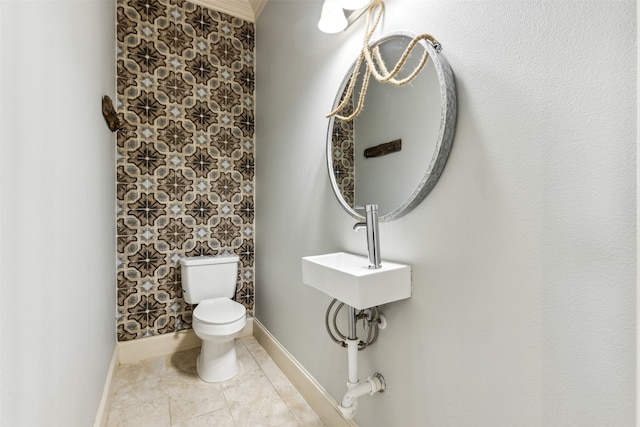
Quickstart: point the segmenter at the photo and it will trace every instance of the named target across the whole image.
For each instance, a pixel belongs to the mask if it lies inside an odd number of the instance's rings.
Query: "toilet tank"
[[[197,304],[206,299],[222,297],[226,297],[232,299],[235,295],[239,257],[236,255],[222,255],[218,256],[183,257],[180,261],[183,293],[185,301],[190,304]]]

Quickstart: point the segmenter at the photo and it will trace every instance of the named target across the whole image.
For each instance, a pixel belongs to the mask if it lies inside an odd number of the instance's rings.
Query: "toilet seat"
[[[201,301],[196,307],[193,313],[193,318],[199,322],[210,325],[226,325],[245,318],[246,314],[246,309],[243,305],[228,298],[222,297],[224,298],[214,298]]]

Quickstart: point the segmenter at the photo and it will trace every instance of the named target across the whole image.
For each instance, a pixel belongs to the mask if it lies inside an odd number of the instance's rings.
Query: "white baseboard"
[[[201,341],[195,334],[192,329],[169,334],[165,334],[128,341],[120,342],[118,344],[120,363],[125,364],[135,363],[146,359],[153,358],[201,346]]]
[[[334,427],[358,427],[358,424],[352,420],[345,420],[337,408],[337,403],[324,389],[275,338],[257,319],[254,319],[253,334],[256,339],[297,389],[326,425]]]
[[[120,364],[124,364],[135,363],[145,359],[167,355],[201,346],[201,341],[191,329],[170,334],[165,334],[118,343]],[[251,336],[253,333],[253,318],[248,318],[245,326],[238,336]]]
[[[113,392],[113,386],[119,363],[119,356],[118,347],[116,344],[112,357],[107,374],[100,403],[99,406],[94,423],[94,427],[102,427],[106,426],[108,416]]]

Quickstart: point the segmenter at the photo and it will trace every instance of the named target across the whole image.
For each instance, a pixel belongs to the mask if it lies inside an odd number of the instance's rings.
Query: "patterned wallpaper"
[[[354,134],[354,120],[346,121],[336,117],[333,124],[332,135],[332,163],[334,175],[338,187],[346,203],[354,208],[355,205],[355,157]],[[354,101],[351,97],[344,110],[341,114],[348,116],[353,112],[354,106]]]
[[[350,206],[354,206],[355,200],[355,159],[353,139],[353,121],[346,121],[336,118],[334,122],[332,137],[332,158],[333,170],[337,185],[341,192],[344,199]]]
[[[119,342],[191,328],[193,307],[183,301],[179,257],[233,253],[240,256],[236,297],[252,314],[254,299],[254,28],[253,23],[180,0],[117,0],[117,69],[118,111],[125,120],[124,128],[117,133],[117,333]]]

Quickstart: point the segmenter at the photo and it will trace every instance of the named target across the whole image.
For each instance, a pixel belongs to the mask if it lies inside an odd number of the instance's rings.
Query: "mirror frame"
[[[432,190],[440,177],[444,168],[450,152],[454,136],[457,113],[457,103],[454,78],[450,65],[440,53],[441,47],[422,39],[419,43],[428,52],[430,61],[434,64],[439,81],[441,108],[440,125],[438,135],[438,140],[429,164],[422,179],[407,200],[393,210],[379,217],[379,221],[389,221],[397,219],[407,214],[423,201]],[[346,202],[337,183],[333,168],[332,139],[334,124],[336,117],[332,116],[329,121],[327,135],[326,151],[328,171],[333,192],[343,209],[357,220],[364,220],[364,215],[360,214]],[[370,48],[397,37],[405,37],[412,39],[417,35],[407,31],[395,31],[384,34],[370,43]],[[349,68],[338,90],[332,109],[336,108],[340,102],[357,61],[356,58]]]

